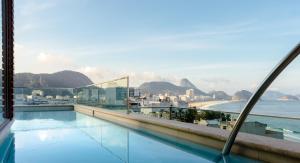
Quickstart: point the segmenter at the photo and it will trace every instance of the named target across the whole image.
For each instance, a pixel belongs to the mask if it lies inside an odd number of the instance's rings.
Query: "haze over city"
[[[257,85],[283,56],[291,50],[298,41],[300,36],[299,7],[299,1],[282,2],[266,1],[258,1],[249,3],[237,1],[224,2],[200,1],[192,1],[186,2],[177,0],[163,1],[130,1],[66,0],[19,0],[15,2],[15,18],[15,44],[16,72],[49,73],[64,70],[74,70],[84,73],[96,83],[120,77],[126,75],[130,75],[130,82],[133,86],[137,86],[147,81],[169,81],[176,84],[181,78],[187,78],[202,90],[223,90],[231,94],[238,90],[244,89],[253,90]],[[296,94],[300,92],[300,79],[293,76],[299,76],[300,62],[296,60],[272,87],[271,89]]]

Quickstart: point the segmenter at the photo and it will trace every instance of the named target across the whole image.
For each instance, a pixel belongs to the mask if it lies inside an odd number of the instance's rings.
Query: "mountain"
[[[252,93],[246,90],[243,90],[236,92],[232,98],[232,100],[240,100],[244,101],[249,100],[252,95]]]
[[[285,94],[277,91],[267,91],[262,95],[261,99],[264,100],[276,100],[283,96],[285,96]]]
[[[227,92],[221,91],[212,91],[208,93],[208,94],[216,100],[230,100],[233,98],[226,93]]]
[[[16,87],[20,87],[41,88],[74,88],[87,85],[93,84],[93,83],[88,77],[81,73],[73,71],[69,71],[65,70],[67,71],[62,71],[50,74],[43,73],[43,74],[22,73],[16,73],[14,79],[15,88]]]
[[[188,80],[189,79],[183,78],[185,79],[181,79],[180,84],[179,86],[193,89],[198,89],[195,85]]]
[[[142,93],[159,94],[169,93],[173,95],[182,95],[186,93],[186,90],[191,89],[191,87],[178,86],[173,84],[169,82],[159,81],[154,81],[152,82],[146,82],[141,85],[140,85],[139,89],[140,89]],[[194,94],[197,95],[206,95],[206,93],[202,91],[197,88],[194,89]]]

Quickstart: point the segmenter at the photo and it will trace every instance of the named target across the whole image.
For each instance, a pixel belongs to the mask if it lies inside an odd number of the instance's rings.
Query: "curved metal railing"
[[[249,100],[240,114],[233,129],[228,138],[223,148],[222,153],[224,155],[228,155],[230,152],[237,135],[242,125],[250,112],[262,95],[266,90],[279,75],[300,53],[300,43],[298,43],[294,49],[287,55],[283,58],[283,59],[271,72],[265,79],[252,96]]]

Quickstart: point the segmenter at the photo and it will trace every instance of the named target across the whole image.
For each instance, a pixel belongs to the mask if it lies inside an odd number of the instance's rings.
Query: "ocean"
[[[259,101],[254,107],[251,112],[250,114],[263,115],[273,116],[284,117],[296,118],[300,119],[300,101]],[[211,106],[210,109],[228,112],[235,112],[240,113],[246,103],[246,101],[234,101],[236,102],[232,102]]]
[[[246,121],[257,121],[268,125],[267,127],[272,130],[281,131],[284,135],[284,139],[292,141],[300,142],[300,101],[259,101],[249,114],[252,114],[247,117]],[[231,113],[234,118],[237,118],[238,114],[236,113],[240,113],[247,101],[235,101],[237,102],[232,102],[220,104],[208,107],[207,109],[211,110],[220,111],[228,113]]]

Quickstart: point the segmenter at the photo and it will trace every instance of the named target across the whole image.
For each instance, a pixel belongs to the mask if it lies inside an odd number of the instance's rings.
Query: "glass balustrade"
[[[14,90],[14,104],[15,106],[22,105],[62,105],[73,104],[74,102],[74,92],[73,88],[33,88],[15,87]]]
[[[74,89],[75,97],[77,105],[78,104],[88,105],[107,109],[120,111],[125,112],[127,112],[128,108],[128,103],[129,89],[128,85],[129,80],[127,76],[122,78],[111,81],[98,84],[91,85]]]

